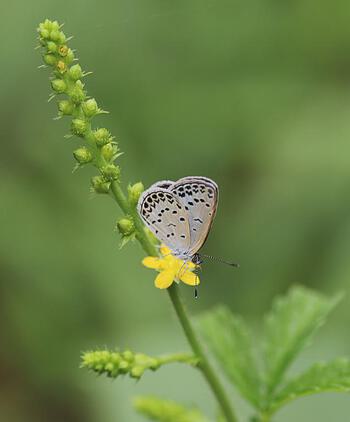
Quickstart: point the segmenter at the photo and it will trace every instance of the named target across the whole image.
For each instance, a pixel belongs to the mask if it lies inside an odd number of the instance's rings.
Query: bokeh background
[[[120,346],[152,354],[189,350],[165,293],[153,287],[154,272],[141,267],[143,253],[137,244],[129,244],[120,251],[118,234],[113,229],[120,212],[108,197],[90,197],[89,181],[94,169],[87,168],[72,174],[72,151],[79,141],[62,138],[68,129],[69,120],[52,121],[56,113],[55,102],[46,103],[50,91],[47,71],[37,69],[41,55],[35,49],[36,26],[47,17],[62,21],[85,70],[95,71],[87,81],[88,90],[110,114],[97,121],[115,133],[125,154],[120,160],[124,184],[142,180],[146,186],[160,179],[175,179],[188,175],[205,175],[217,181],[221,189],[220,206],[205,252],[241,262],[238,271],[211,262],[204,267],[200,301],[193,301],[193,290],[181,285],[182,294],[194,316],[221,302],[244,315],[257,330],[273,298],[296,282],[329,294],[342,290],[349,293],[350,267],[350,14],[349,1],[261,1],[187,0],[42,1],[1,1],[1,40],[0,117],[1,126],[0,185],[1,202],[0,271],[0,421],[13,422],[70,421],[137,422],[144,420],[132,411],[131,397],[146,393],[198,405],[211,417],[216,411],[213,397],[197,371],[178,365],[166,367],[154,374],[148,372],[139,383],[128,379],[111,381],[79,369],[79,357],[82,350]],[[350,298],[348,294],[310,349],[302,355],[292,373],[315,360],[350,354]],[[329,394],[295,401],[275,417],[277,421],[345,422],[350,412],[350,396]],[[252,412],[227,384],[228,393],[237,404],[245,418]]]

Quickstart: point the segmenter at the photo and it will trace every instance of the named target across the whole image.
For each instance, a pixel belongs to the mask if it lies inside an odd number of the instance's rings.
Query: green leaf
[[[152,396],[148,396],[146,397],[139,397],[134,400],[134,406],[137,411],[147,417],[149,420],[163,422],[208,422],[204,415],[196,408],[187,408],[173,401],[160,399]]]
[[[221,305],[219,308],[205,314],[200,320],[200,326],[206,340],[221,366],[228,377],[246,399],[256,407],[259,407],[260,397],[260,380],[259,373],[253,352],[250,332],[243,319],[232,314],[231,310]]]
[[[332,298],[328,298],[318,293],[302,287],[293,287],[285,297],[278,298],[274,301],[272,309],[265,319],[264,358],[266,369],[267,397],[271,397],[278,384],[279,384],[285,372],[288,367],[298,354],[310,341],[313,335],[316,331],[324,322],[329,313],[340,300],[341,295]]]
[[[304,373],[289,381],[275,396],[271,406],[271,411],[273,412],[283,405],[302,396],[324,392],[346,392],[350,391],[350,361],[347,359],[339,359],[339,358],[331,362],[315,364],[308,369]]]

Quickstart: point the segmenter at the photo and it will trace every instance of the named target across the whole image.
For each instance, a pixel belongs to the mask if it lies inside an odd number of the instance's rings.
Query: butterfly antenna
[[[241,266],[238,263],[230,262],[224,260],[220,258],[209,255],[200,254],[204,257],[207,258],[208,258],[214,261],[218,262],[234,267],[238,268]]]

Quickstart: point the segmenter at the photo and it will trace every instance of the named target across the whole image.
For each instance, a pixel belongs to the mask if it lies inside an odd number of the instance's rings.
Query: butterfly
[[[202,258],[198,252],[205,242],[207,238],[217,210],[219,193],[218,185],[212,180],[206,177],[190,176],[179,179],[175,182],[171,181],[161,181],[154,184],[142,194],[138,202],[138,213],[147,226],[161,242],[169,248],[174,256],[186,262],[190,261],[199,266],[202,262]],[[210,258],[214,257],[207,255],[202,255]],[[238,264],[227,263],[234,266]]]

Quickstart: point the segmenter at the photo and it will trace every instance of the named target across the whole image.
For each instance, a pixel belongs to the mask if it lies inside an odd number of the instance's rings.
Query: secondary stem
[[[226,395],[224,389],[209,362],[194,329],[188,317],[184,306],[179,296],[177,287],[174,283],[170,288],[167,289],[171,301],[187,339],[194,353],[199,359],[198,367],[207,381],[213,392],[225,416],[227,422],[237,422],[237,419]],[[124,213],[132,215],[137,233],[137,237],[146,253],[152,256],[157,256],[158,252],[156,248],[144,231],[144,227],[135,210],[130,209],[128,202],[120,186],[119,182],[116,181],[111,184],[111,191],[116,201]]]

